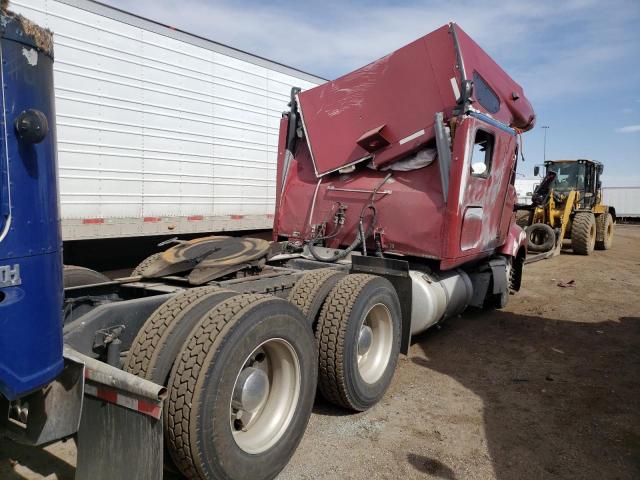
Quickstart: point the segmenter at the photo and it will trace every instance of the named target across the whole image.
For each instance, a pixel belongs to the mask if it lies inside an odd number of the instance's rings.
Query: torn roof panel
[[[316,175],[320,176],[349,165],[373,158],[373,164],[379,166],[395,161],[418,149],[433,140],[434,114],[444,112],[447,117],[456,106],[460,92],[461,79],[454,42],[449,25],[445,26],[368,65],[339,78],[298,94],[298,100],[308,144],[313,159]],[[489,87],[499,98],[499,104],[490,105],[491,113],[475,101],[472,106],[513,127],[529,129],[533,121],[533,112],[520,87],[468,36],[460,28],[456,27],[466,73],[471,81],[473,72],[478,72]],[[365,144],[371,136],[371,144]]]

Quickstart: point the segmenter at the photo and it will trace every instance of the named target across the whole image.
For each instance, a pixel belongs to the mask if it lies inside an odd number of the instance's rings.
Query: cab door
[[[501,124],[490,117],[476,112],[471,112],[462,118],[457,127],[453,144],[453,158],[451,174],[451,188],[447,203],[450,217],[457,228],[452,230],[448,239],[449,260],[445,265],[454,266],[484,255],[504,243],[511,221],[516,193],[512,182],[515,164],[515,131]]]

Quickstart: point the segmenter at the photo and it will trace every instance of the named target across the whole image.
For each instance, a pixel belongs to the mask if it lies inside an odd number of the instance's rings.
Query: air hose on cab
[[[377,186],[372,191],[369,201],[362,208],[359,216],[358,227],[354,241],[345,250],[336,250],[328,255],[324,255],[319,252],[316,247],[315,243],[337,236],[345,221],[338,222],[337,230],[328,236],[317,235],[308,242],[308,249],[312,256],[318,261],[328,263],[335,262],[344,258],[360,245],[363,245],[363,254],[366,255],[366,239],[373,234],[377,220],[377,211],[374,204],[375,200],[375,196],[380,188],[391,178],[393,172],[389,172]],[[373,215],[366,231],[364,229],[364,217],[367,210],[371,210]]]

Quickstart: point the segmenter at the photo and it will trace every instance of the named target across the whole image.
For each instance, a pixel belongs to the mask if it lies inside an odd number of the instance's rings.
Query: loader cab
[[[546,172],[553,171],[556,173],[556,177],[550,186],[555,192],[562,193],[568,193],[572,190],[578,191],[580,195],[580,203],[582,208],[589,208],[595,204],[600,190],[601,185],[600,176],[603,171],[603,166],[601,163],[584,159],[572,160],[549,161],[545,162]]]

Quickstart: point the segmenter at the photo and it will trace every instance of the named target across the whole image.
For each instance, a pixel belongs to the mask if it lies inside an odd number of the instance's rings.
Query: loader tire
[[[556,235],[552,227],[546,224],[540,223],[536,223],[529,226],[525,229],[527,236],[528,250],[536,252],[546,252],[555,247]]]
[[[142,272],[150,265],[155,262],[155,260],[161,256],[163,252],[158,252],[151,255],[146,258],[135,267],[129,276],[137,276],[142,275]]]
[[[111,281],[109,278],[101,273],[84,267],[71,265],[64,265],[63,270],[63,280],[64,288],[74,287],[102,283]]]
[[[596,217],[596,238],[595,249],[602,250],[607,250],[611,248],[613,242],[614,226],[613,216],[609,213],[604,213]]]
[[[300,309],[312,327],[315,327],[319,313],[326,297],[338,281],[345,276],[345,272],[330,268],[324,268],[307,272],[298,280],[290,292],[287,300]]]
[[[590,212],[577,212],[574,216],[573,220],[572,231],[571,244],[574,254],[585,255],[590,255],[594,249],[596,241],[596,224],[594,214]]]
[[[272,479],[280,472],[292,456],[304,433],[314,402],[317,377],[317,350],[312,332],[306,320],[297,307],[280,298],[255,294],[241,294],[223,301],[200,320],[176,361],[170,377],[166,427],[168,448],[176,465],[188,479]],[[251,378],[256,380],[255,385],[261,384],[258,377],[270,379],[253,393],[239,388]]]
[[[325,301],[320,314],[316,331],[316,337],[319,347],[319,388],[325,398],[336,405],[357,411],[364,411],[377,403],[384,395],[394,374],[400,347],[401,331],[401,312],[398,296],[392,284],[386,278],[365,274],[350,274],[338,282]]]

